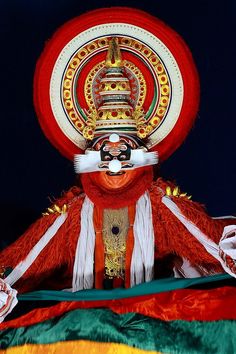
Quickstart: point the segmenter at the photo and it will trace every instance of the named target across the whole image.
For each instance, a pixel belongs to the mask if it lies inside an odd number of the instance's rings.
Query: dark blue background
[[[45,138],[38,124],[32,102],[32,84],[35,65],[45,43],[59,26],[68,20],[88,10],[100,7],[127,6],[140,8],[160,18],[178,32],[185,40],[193,53],[200,76],[201,84],[201,102],[198,119],[186,141],[176,153],[163,164],[161,170],[163,177],[174,179],[183,190],[193,195],[193,199],[205,204],[211,215],[228,215],[236,212],[235,185],[236,170],[235,165],[235,100],[235,48],[234,30],[236,15],[235,1],[202,1],[161,1],[157,0],[149,1],[118,1],[40,0],[35,1],[17,0],[0,0],[0,25],[1,53],[0,57],[1,131],[1,229],[2,248],[20,235],[40,214],[50,203],[47,197],[56,197],[74,183],[75,177],[72,164],[59,154]]]

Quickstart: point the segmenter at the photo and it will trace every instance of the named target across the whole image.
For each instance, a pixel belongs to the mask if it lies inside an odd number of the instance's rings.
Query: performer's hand
[[[236,277],[236,225],[229,225],[224,228],[224,229],[222,237],[219,243],[219,254],[223,262],[223,266],[226,271],[227,272],[233,276]]]
[[[17,292],[14,288],[13,290],[10,285],[6,283],[3,279],[0,279],[0,323],[3,322],[3,321],[5,318],[12,310],[16,305],[18,303],[17,296]]]

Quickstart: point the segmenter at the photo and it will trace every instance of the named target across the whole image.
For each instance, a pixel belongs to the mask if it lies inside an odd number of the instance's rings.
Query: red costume
[[[54,237],[40,254],[32,265],[14,286],[20,292],[32,291],[34,289],[44,288],[60,289],[71,288],[76,246],[80,229],[80,213],[85,195],[79,188],[74,187],[65,194],[63,198],[59,199],[55,204],[60,208],[67,204],[68,217],[65,222]],[[171,185],[172,191],[174,186],[160,179],[150,184],[149,191],[152,204],[152,213],[155,238],[155,261],[157,262],[155,270],[157,274],[162,273],[171,275],[174,267],[181,265],[183,258],[189,261],[191,265],[197,269],[200,274],[204,275],[224,272],[219,262],[207,252],[204,248],[171,213],[161,201],[162,196],[166,193],[166,188]],[[15,242],[1,253],[1,263],[9,267],[14,268],[19,262],[23,261],[32,248],[40,239],[42,235],[55,220],[58,215],[56,211],[48,216],[44,216],[31,226],[28,231]],[[212,240],[218,244],[222,235],[224,227],[229,224],[230,220],[215,220],[208,216],[202,206],[190,200],[185,196],[173,196],[171,197],[181,210],[185,216],[200,228]]]
[[[177,187],[159,178],[153,182],[152,165],[167,158],[184,140],[195,118],[199,95],[198,78],[191,55],[182,40],[167,26],[150,16],[138,11],[130,13],[118,8],[115,13],[110,9],[95,11],[72,21],[59,30],[47,46],[37,66],[35,85],[35,105],[43,130],[52,143],[66,156],[72,158],[75,153],[75,171],[80,174],[84,191],[75,186],[60,199],[20,238],[1,253],[0,260],[6,271],[12,269],[9,275],[3,274],[6,282],[21,292],[42,288],[76,290],[95,288],[123,286],[128,287],[163,276],[194,277],[226,271],[233,276],[236,272],[234,251],[231,247],[235,238],[235,228],[231,226],[233,219],[213,219],[207,215],[203,207],[193,201]]]

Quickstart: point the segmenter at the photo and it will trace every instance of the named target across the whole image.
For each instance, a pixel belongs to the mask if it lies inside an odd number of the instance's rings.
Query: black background
[[[72,164],[59,154],[45,138],[38,124],[32,101],[34,67],[46,42],[58,27],[68,20],[89,10],[101,7],[120,6],[128,6],[142,9],[161,19],[178,32],[184,39],[192,51],[200,75],[201,87],[201,101],[198,118],[194,127],[184,144],[163,165],[161,169],[162,176],[175,180],[183,190],[193,195],[193,199],[205,204],[211,216],[236,214],[235,167],[235,129],[236,125],[235,102],[235,49],[234,28],[236,20],[236,4],[235,0],[217,1],[176,1],[172,0],[166,1],[119,1],[41,0],[34,1],[18,0],[0,0],[0,31],[1,45],[0,64],[1,80],[0,87],[1,107],[0,111],[1,155],[1,247],[4,247],[21,234],[50,204],[48,197],[57,197],[74,183],[75,177]]]

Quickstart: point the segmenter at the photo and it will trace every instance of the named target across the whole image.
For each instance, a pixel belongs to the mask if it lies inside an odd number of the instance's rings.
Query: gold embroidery
[[[126,242],[129,225],[128,208],[122,208],[120,209],[105,209],[103,216],[103,237],[105,252],[105,275],[110,278],[117,277],[124,279],[125,271],[125,262],[126,246]]]
[[[170,186],[167,186],[166,189],[166,194],[167,196],[182,197],[186,197],[187,199],[191,199],[192,197],[190,194],[188,197],[187,193],[181,193],[181,192],[178,186],[173,189],[173,191],[172,191]]]
[[[67,205],[65,204],[60,208],[58,205],[54,204],[51,208],[47,208],[47,212],[41,214],[44,216],[45,216],[55,213],[62,214],[66,213],[67,209]]]

